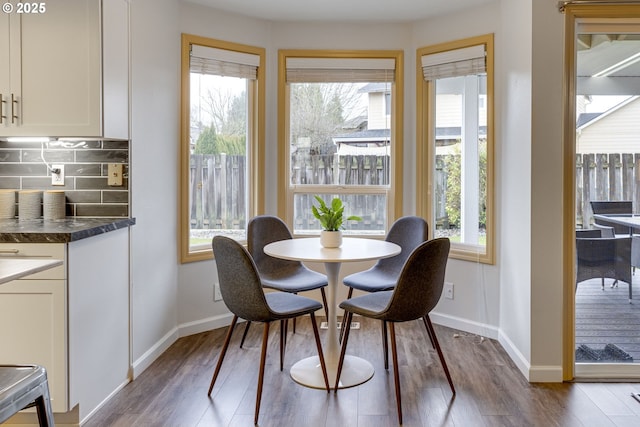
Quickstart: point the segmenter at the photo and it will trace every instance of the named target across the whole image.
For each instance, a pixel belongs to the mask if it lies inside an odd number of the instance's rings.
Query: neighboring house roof
[[[580,128],[596,118],[602,114],[604,114],[600,112],[596,113],[582,113],[578,116],[576,126],[578,128]]]
[[[343,130],[352,129],[360,129],[358,130],[366,129],[368,124],[367,115],[362,115],[364,116],[359,116],[349,120],[345,123],[342,127]]]
[[[639,98],[639,96],[632,96],[612,107],[604,112],[598,113],[583,113],[579,115],[576,126],[578,130],[584,129],[584,128],[593,124],[618,111]],[[592,115],[595,114],[595,117],[591,117],[588,121],[586,118],[582,119],[581,120],[582,116]]]
[[[382,141],[388,141],[390,138],[390,129],[368,129],[359,131],[346,133],[333,136],[334,143],[339,143],[360,142],[367,141],[371,142]]]
[[[362,93],[385,92],[390,92],[390,85],[389,83],[381,82],[376,82],[372,83],[368,83],[358,90],[358,92]]]
[[[638,144],[638,135],[640,131],[640,123],[638,119],[640,115],[640,96],[632,96],[603,112],[591,114],[582,114],[577,118],[575,147],[578,154],[597,153],[603,154],[620,153],[636,153],[640,152]]]

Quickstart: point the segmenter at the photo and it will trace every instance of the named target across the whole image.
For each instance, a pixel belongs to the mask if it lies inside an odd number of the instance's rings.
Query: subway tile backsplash
[[[14,142],[0,141],[0,189],[29,189],[48,190],[52,189],[65,191],[67,216],[90,217],[126,217],[130,216],[129,205],[129,141],[93,141],[53,141],[48,143]],[[108,163],[119,163],[124,165],[124,177],[122,186],[109,186],[107,180]],[[50,165],[64,164],[64,186],[51,186],[51,174],[44,161]],[[16,216],[19,210],[16,204]]]

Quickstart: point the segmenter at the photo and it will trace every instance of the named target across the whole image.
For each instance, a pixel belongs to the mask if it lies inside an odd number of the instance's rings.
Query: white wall
[[[415,213],[415,104],[415,49],[421,46],[489,33],[499,33],[500,3],[496,3],[455,15],[415,24],[355,25],[307,23],[303,24],[266,22],[232,15],[185,3],[181,5],[181,31],[227,40],[267,47],[267,107],[266,212],[276,214],[277,180],[277,115],[277,49],[400,49],[405,51],[404,150],[404,183],[403,206],[405,214]],[[434,318],[437,322],[494,338],[498,338],[499,318],[499,267],[482,264],[451,260],[447,272],[447,280],[456,284],[455,300],[443,300],[437,308]],[[182,265],[179,270],[180,277],[178,315],[183,334],[218,326],[227,320],[224,304],[211,302],[213,276],[215,263],[211,261]],[[364,265],[343,265],[342,276],[363,267]],[[338,298],[347,296],[342,288]],[[321,270],[321,266],[311,266]]]
[[[498,261],[501,267],[500,278],[500,341],[521,370],[527,374],[530,368],[531,346],[531,248],[531,95],[532,37],[531,0],[515,0],[502,3],[501,19],[504,36],[496,46],[497,64],[500,72],[496,78],[501,82],[496,102],[496,128],[501,142],[498,160],[497,186],[500,194],[498,223],[502,226],[498,242],[499,252]]]
[[[133,359],[142,367],[178,336],[224,325],[229,319],[223,303],[212,301],[215,262],[207,261],[179,265],[177,255],[177,183],[179,79],[180,31],[267,48],[266,177],[266,213],[277,213],[277,50],[282,48],[335,49],[405,49],[404,189],[403,208],[406,215],[415,212],[415,170],[415,129],[415,48],[488,33],[495,33],[497,262],[495,266],[450,260],[446,277],[456,285],[455,299],[440,302],[434,320],[472,332],[498,337],[527,378],[557,379],[561,356],[561,219],[561,139],[562,19],[553,0],[519,0],[501,1],[445,17],[413,24],[365,25],[278,23],[241,17],[174,0],[138,0],[132,3],[133,74],[132,209],[138,223],[133,229]],[[342,268],[345,275],[359,265]]]
[[[179,273],[178,300],[177,298],[179,334],[182,336],[224,326],[230,323],[231,317],[223,301],[213,302],[213,285],[217,280],[214,260],[209,260],[179,265]],[[270,24],[266,21],[247,18],[188,3],[181,3],[179,26],[180,32],[254,46],[268,48],[267,44],[270,38]],[[275,156],[273,161],[268,160],[265,165],[270,177],[267,181],[265,199],[275,199]],[[267,109],[267,129],[271,128],[270,123],[276,123],[275,106]],[[268,145],[267,152],[275,152],[275,137],[267,136]],[[275,99],[275,90],[268,87],[267,99]],[[271,78],[268,85],[274,86],[275,81]],[[275,133],[275,125],[272,132]]]
[[[562,381],[562,376],[563,266],[562,262],[563,214],[563,199],[570,200],[574,195],[564,195],[562,184],[563,171],[562,158],[563,135],[562,128],[563,104],[564,16],[559,11],[555,0],[531,0],[533,11],[531,125],[531,256],[531,355],[530,359],[531,369],[529,380],[534,381]]]
[[[365,25],[303,24],[277,23],[243,17],[188,3],[181,3],[180,31],[198,35],[267,48],[266,131],[267,156],[265,160],[266,179],[265,186],[266,213],[277,214],[277,49],[305,48],[314,49],[402,49],[410,45],[410,29],[404,25],[371,26]],[[215,278],[215,261],[203,261],[181,265],[179,269],[178,306],[178,323],[181,335],[198,332],[227,324],[231,319],[223,302],[213,302],[212,297]],[[405,101],[406,129],[414,129],[414,119],[410,116],[416,99],[410,97]],[[341,271],[342,276],[371,265],[371,263],[344,266]],[[410,191],[410,204],[413,204],[414,194],[411,168],[404,168]],[[412,70],[404,80],[414,86],[413,65],[405,64],[405,70]],[[405,149],[405,161],[412,162],[415,146]],[[413,64],[413,54],[408,48],[404,53]],[[319,299],[319,293],[309,292],[307,296]],[[346,287],[337,295],[346,299]],[[412,130],[407,137],[407,141],[413,141]],[[323,272],[322,265],[312,267]]]
[[[501,265],[499,261],[494,266],[478,263],[449,259],[446,280],[455,284],[454,300],[441,299],[435,310],[433,318],[438,323],[495,338],[498,336],[500,291],[499,278]],[[413,24],[412,56],[415,56],[415,50],[421,47],[487,34],[494,33],[496,47],[500,46],[502,39],[500,16],[500,2],[495,2],[485,6],[448,16]],[[500,62],[503,54],[496,48],[496,94],[500,93],[501,81]],[[415,140],[415,131],[412,131],[413,136],[407,138],[407,148],[411,153],[415,153],[415,143],[408,143]],[[499,158],[501,147],[500,133],[496,132],[495,148]],[[499,209],[501,196],[499,185],[496,194],[496,209]],[[498,237],[500,237],[502,225],[498,219],[496,225]],[[405,191],[405,197],[414,199],[415,193]],[[415,106],[406,113],[410,115],[415,114]],[[498,115],[496,125],[502,122]],[[416,105],[415,96],[412,101],[412,106]],[[413,68],[410,73],[416,73]],[[496,102],[496,107],[501,103]]]
[[[132,227],[132,287],[133,337],[132,357],[135,374],[144,369],[172,340],[163,338],[174,336],[177,323],[177,288],[178,278],[177,245],[177,175],[180,42],[177,22],[178,6],[177,0],[137,0],[131,2],[132,90],[131,177],[132,216],[136,218],[136,225]]]

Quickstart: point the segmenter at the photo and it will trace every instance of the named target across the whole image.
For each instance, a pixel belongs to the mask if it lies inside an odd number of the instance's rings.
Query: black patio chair
[[[601,279],[601,287],[604,291],[605,278],[609,278],[614,280],[612,287],[617,286],[620,281],[628,283],[629,303],[632,299],[632,286],[630,257],[631,253],[631,237],[602,238],[597,236],[602,230],[576,230],[576,290],[579,283],[586,280],[596,278]],[[589,237],[590,231],[596,232]]]
[[[633,205],[632,201],[589,201],[594,215],[630,216],[633,214]],[[631,234],[629,228],[623,225],[610,222],[602,218],[595,218],[594,221],[596,224],[613,227],[615,234]]]

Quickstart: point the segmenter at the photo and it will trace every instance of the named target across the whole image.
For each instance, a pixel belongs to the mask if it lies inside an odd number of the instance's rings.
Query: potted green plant
[[[321,235],[321,244],[325,247],[339,247],[342,242],[342,238],[343,220],[348,220],[361,221],[360,217],[353,215],[344,218],[344,206],[342,201],[338,197],[333,198],[329,206],[320,196],[315,195],[318,206],[312,204],[312,212],[315,218],[319,220],[322,228]]]

